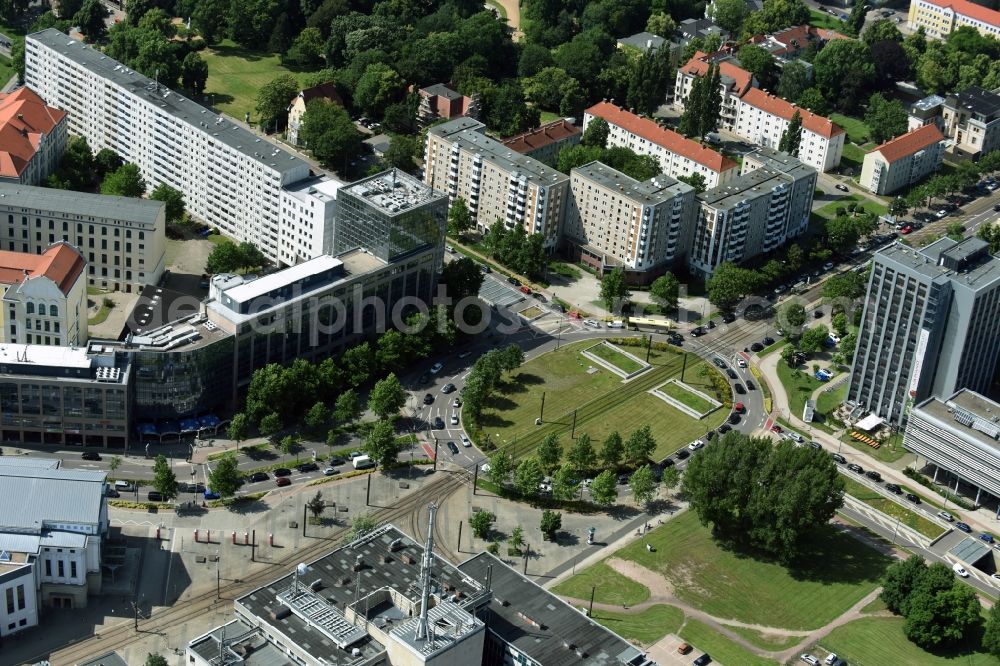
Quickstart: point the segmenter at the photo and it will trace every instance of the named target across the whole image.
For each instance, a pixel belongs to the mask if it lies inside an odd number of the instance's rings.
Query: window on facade
[[[6,595],[7,611],[8,615],[15,613],[14,596],[14,592],[13,588],[6,588]]]
[[[25,588],[23,584],[17,586],[17,606],[18,610],[22,610],[26,607],[25,596]]]
[[[76,578],[77,576],[77,562],[75,561],[71,561],[70,564],[71,578]]]
[[[31,302],[27,302],[26,305],[26,313],[29,314],[34,314],[35,310],[34,308],[34,304]]]
[[[58,577],[64,577],[65,575],[64,560],[58,560],[57,565]]]

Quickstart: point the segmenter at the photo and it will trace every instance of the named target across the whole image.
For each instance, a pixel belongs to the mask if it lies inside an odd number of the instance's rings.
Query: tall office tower
[[[988,389],[997,370],[1000,340],[1000,258],[990,256],[987,243],[975,237],[957,242],[946,237],[918,250],[897,243],[875,254],[848,392],[849,401],[895,425],[906,423],[912,405],[931,396],[948,397],[965,388],[982,393]]]

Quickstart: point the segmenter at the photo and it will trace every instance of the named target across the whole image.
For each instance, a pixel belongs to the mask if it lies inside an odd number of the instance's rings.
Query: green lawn
[[[15,75],[15,72],[10,59],[4,56],[0,55],[0,86],[4,85],[8,81]]]
[[[832,389],[820,393],[816,401],[816,411],[825,415],[833,413],[835,409],[845,402],[849,383],[848,381],[844,381],[838,386]]]
[[[650,645],[669,633],[676,633],[684,620],[684,613],[679,609],[670,605],[657,604],[639,613],[614,613],[595,609],[593,619],[627,639],[634,640],[644,645]]]
[[[553,261],[548,264],[548,272],[570,279],[579,279],[582,275],[581,271],[575,266],[568,263],[557,261]]]
[[[855,194],[851,194],[840,199],[827,204],[814,212],[820,216],[829,219],[835,218],[837,208],[846,208],[850,203],[855,202],[860,203],[866,211],[878,215],[884,215],[888,210],[886,206]]]
[[[863,120],[858,118],[848,116],[838,113],[833,113],[828,116],[830,120],[841,127],[846,131],[848,140],[860,146],[869,141],[871,134],[871,130]]]
[[[488,399],[479,423],[483,436],[487,436],[519,458],[530,454],[549,433],[559,434],[564,449],[568,449],[570,432],[576,410],[576,435],[587,433],[598,447],[611,432],[618,430],[624,438],[641,425],[649,424],[658,444],[653,458],[668,455],[721,424],[726,415],[720,410],[703,419],[695,419],[673,408],[647,391],[680,374],[684,352],[674,349],[669,351],[651,350],[649,361],[653,367],[624,385],[619,376],[603,368],[590,375],[586,369],[596,365],[579,352],[595,343],[591,340],[567,345],[526,362],[515,376],[503,380],[494,397]],[[690,353],[683,381],[721,401],[707,377],[700,375],[701,368],[711,367]],[[543,426],[536,426],[533,421],[540,416],[543,392],[545,397]],[[645,355],[645,349],[627,347],[636,353]],[[466,428],[472,425],[471,419],[465,418]]]
[[[813,9],[810,13],[809,25],[820,28],[830,29],[840,31],[844,31],[844,22],[837,18],[824,12]]]
[[[248,111],[251,115],[251,121],[256,123],[257,117],[255,108],[257,91],[265,84],[282,74],[291,74],[301,83],[308,74],[294,72],[282,66],[278,55],[251,51],[238,46],[230,40],[224,40],[214,47],[204,50],[202,56],[208,64],[209,72],[204,98],[215,108],[241,121]]]
[[[842,435],[842,440],[851,447],[881,461],[890,463],[900,459],[907,453],[902,445],[902,441],[903,437],[902,433],[892,436],[877,449],[873,448],[862,442],[856,440],[850,437],[850,429]]]
[[[518,312],[518,314],[527,319],[531,320],[540,316],[544,312],[537,306],[532,305]]]
[[[713,541],[707,528],[700,524],[694,512],[686,512],[619,551],[615,556],[632,560],[661,574],[670,581],[678,598],[714,616],[794,630],[815,629],[835,619],[876,587],[889,560],[873,549],[829,525],[817,531],[797,563],[787,566],[724,550]],[[646,541],[654,547],[653,552],[646,551]]]
[[[774,665],[778,662],[760,657],[699,621],[689,619],[682,628],[680,634],[681,638],[691,644],[699,651],[710,654],[714,661],[728,665],[751,666],[765,666]]]
[[[607,362],[616,367],[626,374],[630,374],[638,371],[642,369],[643,365],[615,348],[604,344],[599,344],[587,349],[588,352]]]
[[[900,617],[872,617],[856,620],[835,629],[821,641],[820,645],[826,650],[835,652],[853,666],[872,666],[886,664],[904,664],[908,666],[946,666],[950,665],[973,666],[996,666],[997,659],[978,650],[978,636],[974,647],[963,649],[957,649],[933,653],[925,651],[907,639],[903,632],[904,619]]]
[[[850,142],[845,142],[842,153],[841,166],[848,166],[857,169],[856,175],[860,175],[860,170],[863,165],[865,155],[865,151],[855,144]]]
[[[110,306],[102,302],[98,312],[92,317],[88,319],[88,326],[96,326],[101,324],[106,320],[113,309],[113,305]]]
[[[900,523],[908,526],[931,539],[938,537],[945,530],[928,519],[912,511],[896,502],[850,478],[845,478],[846,491],[856,498],[891,517],[900,519]]]
[[[777,372],[779,379],[783,385],[788,396],[790,413],[796,417],[801,419],[806,400],[812,395],[813,391],[823,385],[824,383],[817,379],[807,371],[802,371],[791,368],[782,360],[777,363]]]
[[[659,388],[662,392],[696,411],[700,413],[706,413],[713,409],[714,405],[682,386],[674,383],[669,383]]]
[[[552,589],[554,593],[568,597],[588,601],[593,587],[596,602],[618,605],[635,605],[648,599],[651,593],[645,586],[630,579],[619,573],[602,561],[567,579]]]

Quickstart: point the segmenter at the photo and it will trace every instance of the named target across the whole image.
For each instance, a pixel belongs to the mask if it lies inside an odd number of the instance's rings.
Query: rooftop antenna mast
[[[429,519],[420,573],[421,595],[421,608],[415,637],[419,640],[427,640],[429,636],[428,617],[431,576],[433,566],[434,524],[437,506],[433,503],[428,506]]]

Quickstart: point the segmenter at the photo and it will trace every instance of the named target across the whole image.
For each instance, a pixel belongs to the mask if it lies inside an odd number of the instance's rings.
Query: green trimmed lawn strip
[[[703,623],[689,618],[680,631],[681,638],[694,646],[697,651],[708,653],[716,661],[723,664],[745,666],[768,666],[777,664],[778,662],[760,657]]]
[[[635,605],[647,600],[650,595],[649,589],[619,573],[602,561],[572,576],[552,589],[556,594],[586,601],[590,599],[591,589],[595,587],[595,602],[618,605]]]
[[[829,524],[818,530],[810,539],[797,563],[787,567],[775,562],[759,560],[723,549],[712,540],[709,530],[700,524],[695,512],[686,512],[614,554],[658,572],[670,581],[678,598],[714,616],[770,626],[806,631],[818,628],[832,621],[877,587],[880,578],[890,559]],[[652,552],[646,550],[645,542],[653,546]]]
[[[853,448],[871,457],[886,463],[894,462],[903,457],[906,453],[902,446],[902,433],[895,438],[891,437],[888,441],[876,449],[850,437],[850,429],[842,435],[842,441]]]
[[[847,393],[849,382],[845,381],[838,386],[830,390],[825,391],[819,394],[816,401],[816,411],[825,415],[830,415],[841,405],[846,401]]]
[[[939,536],[944,530],[943,528],[892,500],[849,477],[844,477],[846,485],[846,492],[868,505],[894,518],[898,518],[902,524],[916,530],[927,537],[933,539]]]
[[[681,385],[674,383],[669,383],[659,388],[663,393],[677,400],[686,406],[700,413],[705,413],[715,408],[712,404],[692,392]]]
[[[638,613],[615,613],[595,609],[593,617],[594,620],[627,639],[636,641],[644,645],[651,645],[667,634],[677,632],[683,623],[684,615],[682,611],[675,607],[663,604],[656,604]]]
[[[242,121],[245,113],[250,113],[252,122],[257,122],[256,95],[261,87],[280,75],[291,74],[301,85],[310,73],[304,72],[294,72],[281,65],[279,55],[248,50],[227,39],[200,53],[208,65],[209,74],[203,99],[220,111]]]
[[[831,113],[828,117],[833,122],[843,128],[847,134],[848,140],[860,146],[866,143],[869,139],[871,135],[871,130],[863,120],[858,118],[848,116],[838,113]]]
[[[835,629],[819,643],[826,650],[834,652],[850,664],[857,666],[868,666],[880,664],[904,664],[908,666],[945,666],[959,663],[963,666],[996,666],[996,658],[980,650],[978,636],[974,637],[975,644],[963,647],[933,653],[925,651],[907,639],[902,631],[905,621],[902,617],[870,617],[853,621]]]
[[[888,211],[887,207],[881,204],[867,199],[855,194],[851,194],[842,198],[829,203],[816,210],[815,214],[827,219],[833,219],[836,215],[837,208],[846,208],[852,202],[861,204],[865,211],[879,215],[883,215]]]
[[[595,343],[589,340],[565,346],[526,362],[517,374],[502,381],[495,396],[488,400],[479,424],[483,434],[518,458],[529,456],[549,433],[561,436],[563,447],[567,449],[575,409],[576,413],[576,434],[587,433],[598,447],[607,435],[616,430],[625,438],[633,430],[648,423],[657,442],[656,457],[673,452],[721,424],[726,415],[720,410],[703,419],[694,419],[649,394],[649,390],[680,374],[683,363],[681,350],[651,350],[649,361],[653,367],[625,384],[613,372],[603,369],[589,375],[586,369],[594,364],[579,352]],[[701,368],[709,366],[691,354],[684,377],[685,382],[717,398],[708,378],[700,375]],[[543,391],[545,395],[544,422],[542,426],[533,425],[539,415]]]

